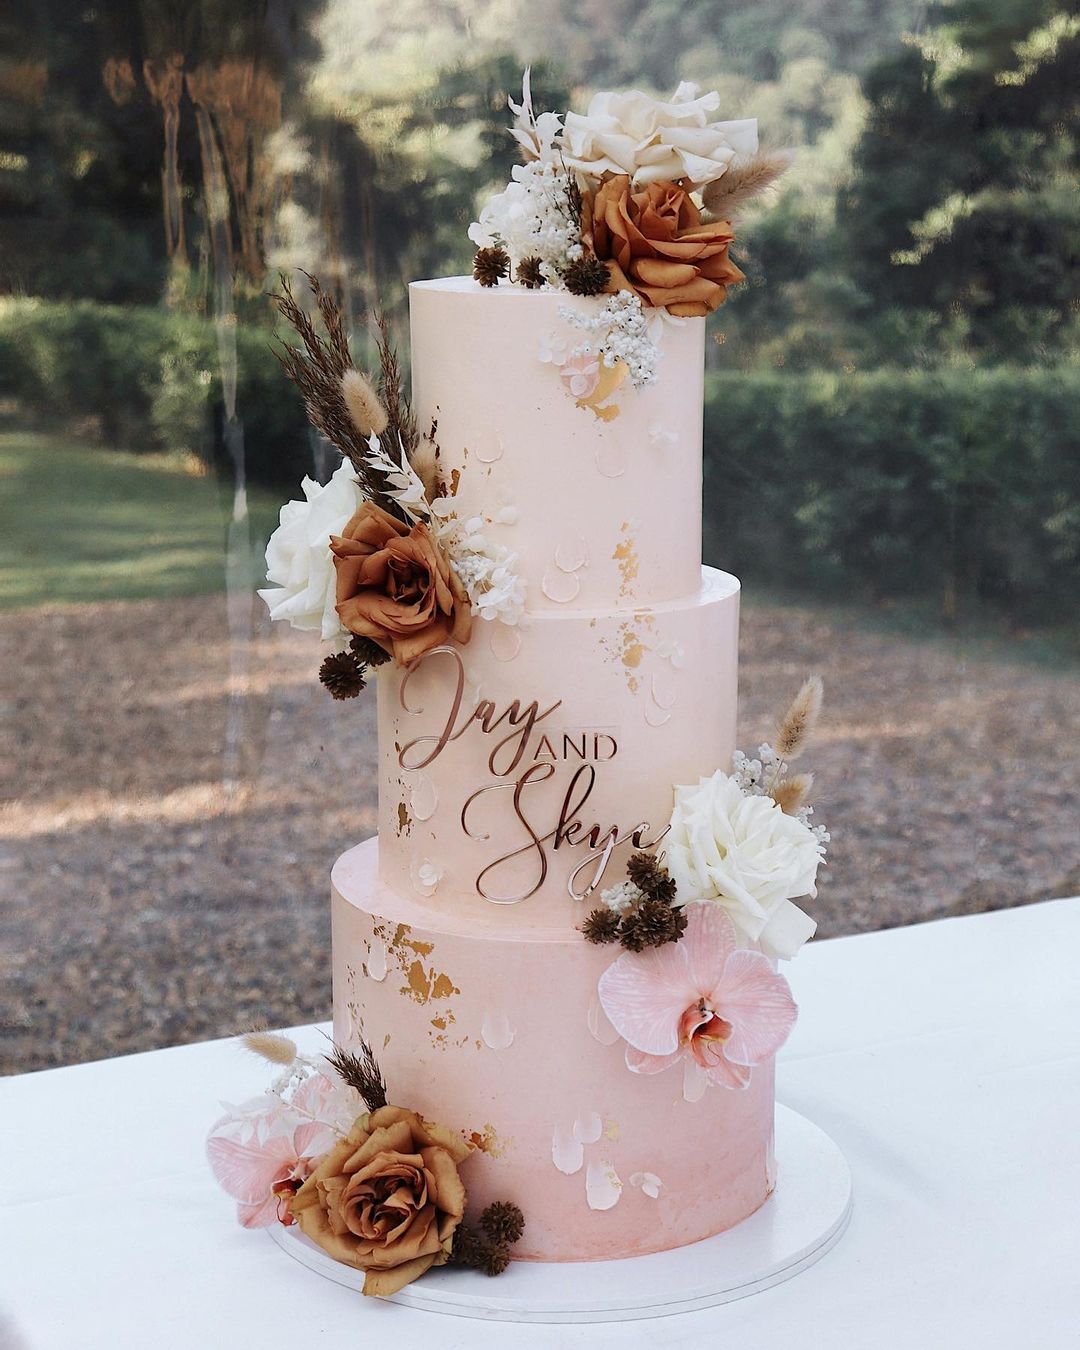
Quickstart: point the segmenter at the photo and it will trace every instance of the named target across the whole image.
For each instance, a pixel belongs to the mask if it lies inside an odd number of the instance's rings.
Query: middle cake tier
[[[728,574],[703,567],[700,591],[687,599],[630,611],[539,613],[524,629],[478,622],[469,645],[435,648],[406,671],[386,667],[379,673],[380,879],[400,893],[420,898],[431,909],[493,925],[512,906],[514,924],[557,935],[579,925],[588,909],[587,892],[622,881],[629,852],[656,843],[668,825],[675,784],[691,783],[729,763],[735,747],[739,582]]]

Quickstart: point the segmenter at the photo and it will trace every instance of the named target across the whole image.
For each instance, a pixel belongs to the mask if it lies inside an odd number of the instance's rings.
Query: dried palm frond
[[[306,275],[326,331],[326,338],[321,336],[311,318],[296,301],[287,278],[281,278],[282,293],[273,297],[279,311],[300,337],[304,349],[283,342],[275,352],[286,374],[301,391],[310,422],[354,465],[362,494],[396,516],[402,515],[393,499],[385,492],[382,476],[369,462],[369,445],[354,422],[345,401],[343,381],[346,372],[355,370],[340,308],[315,277]]]
[[[245,1049],[272,1063],[285,1067],[291,1066],[295,1061],[298,1053],[296,1044],[289,1038],[281,1034],[262,1031],[251,1031],[241,1036],[241,1043]]]
[[[366,1041],[361,1041],[358,1054],[335,1045],[326,1059],[329,1065],[344,1083],[356,1091],[370,1111],[374,1111],[387,1105],[386,1084],[379,1065],[372,1049]]]
[[[402,452],[407,456],[411,456],[419,440],[417,424],[405,389],[398,359],[390,337],[389,323],[384,313],[378,312],[375,316],[375,322],[381,370],[381,397],[388,416],[390,429],[395,432]]]
[[[782,781],[769,794],[785,814],[795,815],[806,803],[814,781],[813,773],[800,773]]]
[[[823,701],[823,684],[819,677],[814,676],[805,681],[779,724],[775,749],[780,760],[787,761],[795,759],[802,753],[818,719]]]
[[[787,171],[795,157],[790,150],[761,151],[745,159],[732,161],[723,175],[705,186],[701,193],[705,210],[712,219],[728,219],[749,201],[765,192]]]

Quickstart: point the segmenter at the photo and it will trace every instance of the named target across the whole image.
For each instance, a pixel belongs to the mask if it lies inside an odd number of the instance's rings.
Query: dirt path
[[[342,848],[374,831],[374,699],[334,705],[313,682],[313,646],[300,635],[261,627],[252,644],[232,644],[222,596],[0,615],[8,723],[15,738],[0,842],[0,1071],[20,1071],[230,1033],[260,1017],[275,1025],[325,1017],[329,1009],[328,869]],[[1075,675],[964,657],[959,650],[870,632],[807,608],[746,607],[743,625],[741,743],[749,750],[769,733],[771,716],[809,669],[823,674],[830,708],[813,755],[820,818],[833,828],[834,843],[815,913],[826,936],[1080,891],[1080,684]],[[242,631],[249,621],[245,607],[232,618]]]

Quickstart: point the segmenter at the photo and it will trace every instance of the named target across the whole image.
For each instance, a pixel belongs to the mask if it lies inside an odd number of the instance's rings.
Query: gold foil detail
[[[468,1137],[468,1141],[479,1151],[496,1158],[502,1157],[513,1144],[512,1137],[501,1141],[492,1123],[486,1123],[480,1131],[472,1131]]]
[[[412,821],[407,807],[405,802],[398,803],[398,826],[397,831],[399,835],[404,834],[408,834],[411,830]]]
[[[576,400],[577,407],[590,409],[601,421],[610,422],[618,416],[620,411],[618,405],[610,404],[603,406],[614,394],[628,376],[629,370],[625,363],[619,359],[613,366],[607,366],[601,360],[599,377],[596,387],[590,395]]]
[[[621,531],[625,537],[616,546],[612,555],[613,560],[617,562],[621,580],[619,596],[622,600],[632,597],[633,585],[639,574],[640,560],[637,552],[630,522],[622,522]]]

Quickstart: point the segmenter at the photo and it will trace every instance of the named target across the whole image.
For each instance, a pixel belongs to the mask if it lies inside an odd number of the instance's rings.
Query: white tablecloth
[[[781,1286],[723,1307],[661,1320],[575,1327],[487,1323],[446,1317],[363,1299],[288,1260],[266,1237],[235,1226],[232,1203],[216,1189],[204,1162],[203,1137],[222,1099],[237,1101],[265,1086],[263,1066],[224,1040],[0,1080],[4,1180],[0,1193],[0,1350],[197,1350],[374,1346],[387,1336],[396,1349],[485,1350],[489,1347],[729,1347],[740,1350],[1060,1350],[1080,1343],[1080,899],[812,944],[788,970],[801,1010],[800,1022],[779,1063],[778,1098],[824,1127],[843,1148],[854,1173],[855,1210],[849,1231],[820,1263]]]

